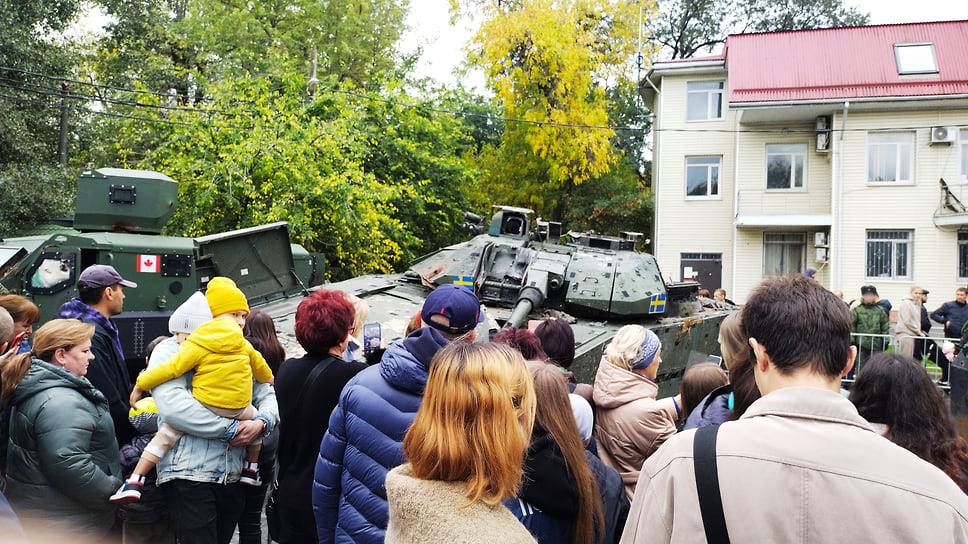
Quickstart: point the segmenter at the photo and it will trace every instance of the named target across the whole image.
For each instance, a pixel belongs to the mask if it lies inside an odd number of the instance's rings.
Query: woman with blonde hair
[[[389,508],[389,522],[385,540],[388,544],[433,542],[514,544],[535,542],[527,530],[500,501],[516,495],[523,472],[522,465],[535,418],[535,396],[531,378],[523,357],[512,348],[491,343],[478,344],[454,342],[437,353],[432,361],[423,400],[415,419],[403,441],[403,452],[408,463],[391,471],[385,480]]]
[[[593,395],[596,406],[595,436],[598,443],[599,456],[605,464],[617,470],[622,475],[628,498],[632,498],[642,464],[666,440],[676,433],[676,422],[681,414],[679,397],[657,400],[658,387],[655,381],[661,361],[661,342],[654,332],[639,325],[626,325],[619,330],[613,340],[606,348],[596,376]]]
[[[900,347],[899,352],[903,355],[920,360],[921,354],[914,355],[916,338],[924,335],[921,330],[921,310],[923,289],[917,286],[912,286],[909,293],[903,297],[898,309],[898,317],[895,329],[895,339]]]
[[[32,352],[5,359],[2,363],[2,396],[12,407],[8,459],[7,497],[25,526],[29,537],[44,541],[35,531],[50,530],[92,539],[103,537],[114,524],[115,508],[107,499],[121,484],[120,456],[107,400],[85,377],[89,363],[94,357],[90,348],[95,326],[70,319],[55,319],[35,331]]]

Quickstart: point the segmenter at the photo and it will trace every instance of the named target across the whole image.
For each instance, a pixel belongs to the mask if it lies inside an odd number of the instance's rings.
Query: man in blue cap
[[[388,471],[403,463],[402,442],[420,407],[431,361],[438,351],[453,341],[473,342],[476,338],[476,327],[483,319],[479,299],[467,287],[451,284],[438,287],[426,299],[421,312],[423,326],[401,341],[390,345],[379,364],[365,369],[347,383],[331,416],[316,465],[312,494],[319,543],[383,543],[388,520],[388,508],[384,483]]]

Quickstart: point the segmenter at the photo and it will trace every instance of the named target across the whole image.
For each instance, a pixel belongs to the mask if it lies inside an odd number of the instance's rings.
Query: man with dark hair
[[[136,288],[138,284],[126,280],[110,265],[92,265],[81,273],[77,284],[79,296],[63,304],[58,313],[60,318],[77,319],[95,326],[91,350],[95,357],[88,369],[87,378],[108,400],[119,446],[126,444],[138,434],[128,419],[128,400],[133,387],[125,361],[117,327],[109,319],[121,313],[125,296],[123,291],[125,287]]]
[[[850,344],[851,316],[844,304],[810,278],[789,277],[766,281],[752,295],[741,313],[752,350],[755,380],[762,395],[739,420],[720,425],[717,435],[703,429],[678,433],[645,461],[621,543],[695,541],[725,536],[732,542],[830,542],[835,541],[968,542],[968,498],[944,472],[880,436],[839,391],[841,378],[852,368],[857,352]],[[857,504],[878,504],[869,515],[856,515]]]
[[[947,302],[930,314],[930,318],[936,322],[944,324],[945,337],[950,338],[961,338],[963,328],[968,319],[968,288],[960,287],[956,291],[956,296],[954,301]]]

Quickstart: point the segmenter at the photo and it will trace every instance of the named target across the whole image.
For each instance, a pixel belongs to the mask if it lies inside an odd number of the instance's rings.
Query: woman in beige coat
[[[389,521],[385,540],[386,544],[415,544],[429,542],[452,544],[537,544],[530,533],[500,501],[515,495],[523,474],[524,453],[528,446],[535,417],[535,395],[531,377],[521,354],[507,346],[490,343],[453,342],[433,357],[424,397],[413,424],[403,440],[403,452],[408,463],[389,472],[385,481],[389,508]]]
[[[600,457],[605,464],[615,469],[622,475],[628,497],[632,499],[642,464],[662,443],[676,433],[676,422],[681,414],[679,396],[656,400],[658,389],[655,381],[661,360],[661,343],[655,333],[638,325],[628,325],[619,330],[612,342],[607,346],[596,376],[593,395],[597,410],[595,432]]]
[[[920,356],[915,356],[914,352],[915,338],[923,335],[921,331],[921,317],[922,291],[920,287],[915,286],[910,288],[910,293],[903,298],[898,310],[898,318],[895,329],[895,340],[899,345],[901,354],[920,360]]]

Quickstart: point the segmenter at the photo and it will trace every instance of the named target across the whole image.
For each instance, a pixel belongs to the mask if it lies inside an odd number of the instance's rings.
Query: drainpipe
[[[735,298],[737,291],[737,261],[736,257],[738,249],[738,229],[736,223],[739,212],[739,158],[741,133],[741,121],[743,116],[744,110],[740,109],[736,115],[735,131],[734,166],[734,174],[733,179],[734,191],[733,200],[734,216],[732,237],[733,239],[731,261],[731,292]]]
[[[849,101],[844,101],[839,138],[832,138],[833,142],[838,145],[835,154],[837,166],[832,195],[832,213],[835,223],[830,242],[833,247],[835,256],[834,260],[832,285],[834,289],[843,291],[842,282],[843,264],[842,260],[843,250],[843,230],[842,226],[843,218],[844,174],[844,157],[843,153],[844,139],[849,108]]]

